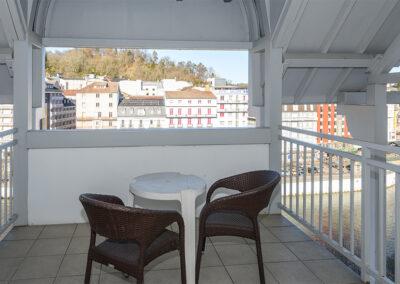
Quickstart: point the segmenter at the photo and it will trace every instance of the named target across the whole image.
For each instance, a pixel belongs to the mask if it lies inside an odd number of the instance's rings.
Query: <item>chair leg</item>
[[[144,282],[144,272],[142,269],[138,274],[136,278],[136,283],[139,284],[143,284]]]
[[[186,266],[185,255],[184,244],[183,242],[180,246],[179,252],[180,254],[180,258],[181,276],[181,282],[182,284],[186,284]]]
[[[255,238],[257,254],[259,271],[260,282],[261,284],[265,284],[265,279],[264,270],[262,253],[261,246],[260,235],[259,230],[259,226],[257,220],[256,221],[254,225],[255,226],[256,240]]]
[[[198,243],[197,253],[196,262],[196,283],[200,282],[199,281],[199,276],[201,264],[201,258],[204,250],[206,238],[203,233],[203,232],[200,231]]]
[[[90,282],[92,266],[92,260],[89,252],[87,259],[87,262],[85,276],[85,281],[84,279],[85,284],[89,284]]]

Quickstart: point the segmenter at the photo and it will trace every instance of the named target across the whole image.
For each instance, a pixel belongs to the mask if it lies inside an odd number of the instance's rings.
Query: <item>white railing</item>
[[[14,146],[18,143],[14,139],[14,134],[16,133],[16,129],[12,129],[0,132],[0,238],[7,232],[10,227],[16,219],[13,206],[14,199],[13,176],[13,162]]]
[[[363,141],[282,126],[282,150],[283,154],[282,163],[282,199],[281,208],[287,213],[313,232],[334,249],[360,269],[361,276],[364,281],[383,283],[400,283],[400,148],[396,147],[375,144]],[[305,135],[311,138],[307,141],[297,139],[292,137],[300,134]]]

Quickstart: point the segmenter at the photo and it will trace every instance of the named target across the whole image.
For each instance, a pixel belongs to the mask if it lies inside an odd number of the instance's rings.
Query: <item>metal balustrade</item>
[[[400,283],[400,159],[393,159],[400,155],[400,148],[378,144],[282,126],[282,196],[281,208],[288,214],[314,233],[322,240],[348,260],[360,270],[361,276],[364,281],[376,281],[380,283]],[[306,135],[316,142],[314,143],[290,137],[300,134]],[[349,149],[337,149],[336,145],[342,146],[347,145]]]
[[[16,133],[16,129],[12,129],[0,132],[0,239],[9,229],[16,219],[16,215],[13,208],[14,198],[13,175],[13,161],[14,147],[17,142],[14,138],[14,134]]]

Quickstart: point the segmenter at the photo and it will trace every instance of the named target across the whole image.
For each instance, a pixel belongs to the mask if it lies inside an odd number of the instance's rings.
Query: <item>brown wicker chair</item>
[[[186,283],[186,278],[184,244],[184,223],[180,214],[175,211],[163,211],[131,208],[125,206],[121,199],[115,196],[92,194],[84,194],[80,196],[80,200],[85,210],[89,220],[91,231],[90,245],[88,251],[87,264],[85,278],[85,283],[89,283],[91,274],[92,262],[95,261],[105,265],[111,264],[118,270],[136,278],[138,283],[143,283],[144,279],[144,267],[157,257],[174,250],[180,250],[181,272],[181,277],[182,283]],[[179,229],[179,234],[166,229],[166,227],[177,222]],[[107,238],[104,242],[96,245],[96,234]]]
[[[199,240],[198,245],[196,265],[196,283],[198,283],[199,277],[201,257],[205,247],[206,237],[217,236],[235,236],[247,238],[255,240],[256,244],[259,270],[260,282],[265,283],[264,271],[258,222],[257,218],[260,211],[268,206],[273,191],[280,180],[280,176],[277,172],[271,171],[253,171],[225,178],[217,181],[210,188],[207,194],[206,203],[200,215]],[[217,188],[226,188],[240,191],[240,193],[210,201],[213,193]]]

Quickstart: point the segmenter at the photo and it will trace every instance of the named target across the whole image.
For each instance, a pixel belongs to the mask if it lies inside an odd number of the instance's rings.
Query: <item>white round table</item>
[[[196,239],[196,207],[195,205],[197,197],[205,193],[206,189],[206,184],[204,180],[199,177],[192,175],[185,175],[174,172],[166,172],[164,173],[157,173],[149,174],[137,177],[130,183],[130,191],[134,196],[138,196],[142,198],[161,201],[179,201],[181,205],[181,213],[185,224],[185,251],[186,265],[187,283],[191,284],[195,284]]]

